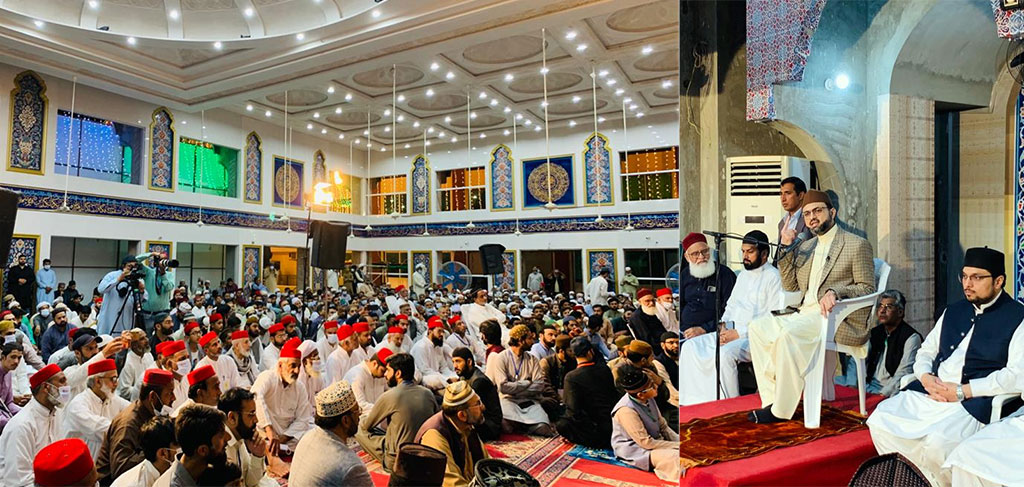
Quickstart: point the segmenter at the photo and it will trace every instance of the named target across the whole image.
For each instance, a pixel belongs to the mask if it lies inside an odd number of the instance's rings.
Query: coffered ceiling
[[[621,119],[624,110],[631,117],[675,117],[678,104],[678,3],[674,0],[386,0],[55,0],[0,0],[0,60],[68,79],[76,74],[80,82],[188,112],[220,108],[244,115],[281,122],[286,111],[291,126],[330,138],[364,137],[369,112],[369,131],[376,144],[422,142],[425,130],[433,140],[511,129],[514,119],[520,132],[536,131],[544,123],[544,90],[550,127],[593,124],[595,105],[602,124]],[[547,77],[541,75],[546,57]]]

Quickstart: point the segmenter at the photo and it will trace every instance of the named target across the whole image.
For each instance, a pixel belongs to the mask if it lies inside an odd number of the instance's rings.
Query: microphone
[[[730,235],[726,233],[718,232],[708,230],[704,230],[700,233],[713,237],[722,238],[729,238]]]
[[[802,242],[805,238],[805,235],[802,233],[797,235],[793,242],[789,245],[781,249],[783,253],[788,253],[796,249]]]

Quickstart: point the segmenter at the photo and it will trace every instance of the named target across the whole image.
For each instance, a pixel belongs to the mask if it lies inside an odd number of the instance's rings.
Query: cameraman
[[[155,316],[170,313],[171,297],[174,291],[174,268],[178,267],[178,260],[168,260],[166,254],[154,252],[137,255],[135,259],[142,267],[145,273],[144,284],[149,296],[142,305],[142,313],[145,331],[150,335],[153,331]]]
[[[97,324],[97,331],[101,334],[112,334],[130,330],[135,327],[134,322],[135,308],[137,304],[133,288],[138,289],[143,303],[147,296],[142,278],[145,272],[139,268],[134,256],[127,256],[121,261],[122,269],[113,271],[105,275],[97,287],[98,292],[103,295],[102,305]]]

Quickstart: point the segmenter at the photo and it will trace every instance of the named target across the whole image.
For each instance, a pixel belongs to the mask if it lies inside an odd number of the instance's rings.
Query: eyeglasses
[[[687,252],[689,253],[685,254],[691,258],[704,257],[709,257],[711,253],[710,249],[704,249],[699,251]]]
[[[819,216],[827,212],[828,210],[827,206],[820,206],[822,207],[817,207],[811,210],[803,211],[804,218],[808,218],[812,216]]]
[[[959,275],[961,282],[965,282],[969,281],[970,283],[975,284],[979,282],[984,279],[994,277],[991,274],[987,275],[967,275],[961,272]]]

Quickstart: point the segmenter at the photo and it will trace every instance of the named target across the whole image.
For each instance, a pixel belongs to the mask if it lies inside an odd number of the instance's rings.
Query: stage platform
[[[859,465],[864,461],[876,455],[867,428],[859,430],[822,438],[795,446],[779,448],[751,457],[688,469],[684,473],[680,486],[846,486]],[[760,407],[760,398],[755,394],[680,408],[680,422],[685,423],[698,418],[710,419],[730,413],[753,410]],[[836,387],[836,401],[823,404],[828,406],[857,414],[858,404],[856,389]],[[867,399],[867,407],[869,414],[883,397],[870,394]],[[794,420],[802,424],[802,416],[797,416]],[[683,437],[683,449],[687,441]]]

